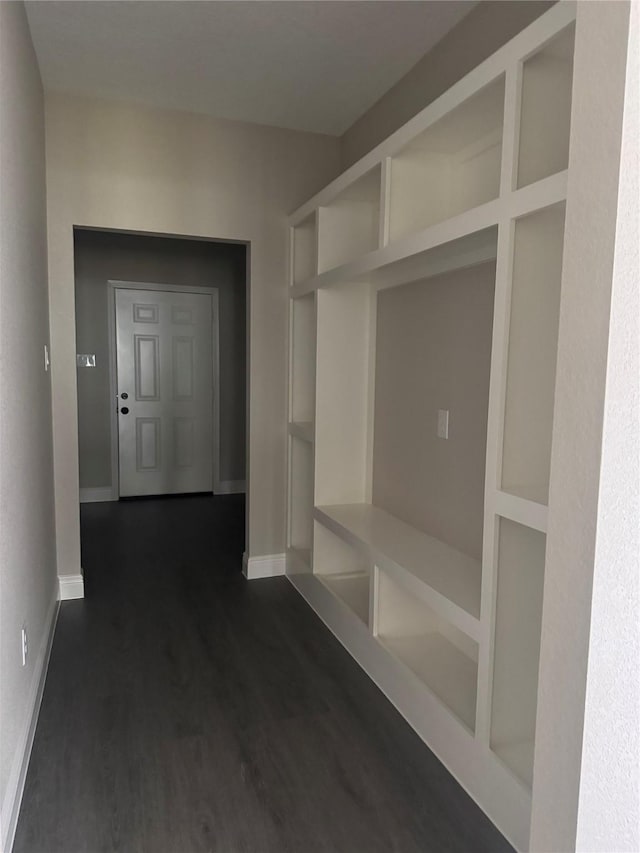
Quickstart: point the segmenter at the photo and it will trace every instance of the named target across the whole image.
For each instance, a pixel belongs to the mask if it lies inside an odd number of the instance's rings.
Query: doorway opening
[[[247,315],[248,247],[246,243],[76,227],[74,231],[74,248],[80,504],[114,502],[122,499],[202,494],[239,495],[246,493],[247,403]]]

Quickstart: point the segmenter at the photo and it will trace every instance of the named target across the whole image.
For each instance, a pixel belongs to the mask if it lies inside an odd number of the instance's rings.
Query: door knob
[[[129,413],[129,408],[125,406],[120,409],[121,414],[125,415]]]

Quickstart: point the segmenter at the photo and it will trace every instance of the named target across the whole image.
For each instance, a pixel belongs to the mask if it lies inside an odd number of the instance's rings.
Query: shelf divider
[[[548,510],[547,506],[534,500],[504,491],[496,490],[494,500],[494,506],[495,514],[546,534]]]

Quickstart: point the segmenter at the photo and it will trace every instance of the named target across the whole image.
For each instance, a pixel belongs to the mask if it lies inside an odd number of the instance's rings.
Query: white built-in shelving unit
[[[497,825],[520,850],[527,847],[533,767],[548,498],[569,143],[575,7],[560,2],[291,216],[288,520],[287,573],[292,583]],[[439,409],[450,413],[447,439],[437,432]]]

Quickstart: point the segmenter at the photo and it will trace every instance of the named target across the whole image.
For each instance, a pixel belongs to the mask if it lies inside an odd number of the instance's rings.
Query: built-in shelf
[[[315,294],[311,293],[303,297],[291,300],[290,319],[290,337],[291,341],[290,362],[290,421],[294,423],[307,423],[313,421],[315,409],[315,367],[316,345],[316,327]]]
[[[564,204],[558,204],[516,220],[513,241],[512,287],[506,386],[502,476],[502,491],[545,504],[548,499],[558,331],[564,224]]]
[[[312,550],[313,533],[313,449],[309,442],[290,436],[289,465],[289,529],[288,544],[290,548],[305,552]]]
[[[493,751],[505,766],[522,782],[530,789],[532,784],[532,777],[534,754],[534,740],[524,740],[506,744],[493,744]]]
[[[380,218],[381,170],[379,166],[350,185],[326,206],[318,208],[318,271],[323,272],[376,249],[379,244]]]
[[[409,669],[470,729],[474,730],[475,725],[477,665],[443,636],[435,632],[421,636],[400,638],[378,637],[379,641],[389,652]]]
[[[291,246],[288,444],[289,448],[287,572],[293,584],[430,747],[518,849],[526,849],[529,837],[538,676],[565,214],[570,188],[569,147],[576,4],[559,2],[292,214],[289,221]]]
[[[291,292],[293,296],[301,296],[321,288],[326,288],[350,282],[368,282],[379,288],[390,287],[464,268],[495,259],[497,250],[497,224],[499,216],[499,207],[497,203],[491,202],[478,208],[461,214],[354,260],[322,273],[294,287]]]
[[[380,567],[413,595],[419,596],[446,619],[476,640],[479,634],[481,563],[465,554],[401,521],[385,511],[369,504],[344,505],[315,507],[315,519],[351,545],[360,549],[366,558]]]
[[[514,745],[534,742],[537,704],[537,689],[543,593],[546,537],[543,533],[501,517],[499,521],[498,550],[498,563],[492,708],[491,713],[491,748],[512,771],[526,784],[531,785],[533,750],[516,749]]]
[[[450,709],[471,731],[475,731],[478,657],[478,648],[477,644],[440,617],[430,608],[394,582],[384,571],[379,571],[378,580],[379,593],[375,633],[380,643],[402,663]]]
[[[369,621],[369,611],[370,577],[368,573],[355,573],[340,575],[316,575],[319,579],[333,594],[356,614],[367,625]]]
[[[347,287],[322,290],[317,293],[318,329],[315,440],[316,455],[315,504],[355,503],[365,499],[368,458],[368,425],[370,421],[369,403],[372,392],[369,375],[371,338],[374,332],[375,294],[367,284],[351,284]]]
[[[568,163],[575,26],[571,26],[527,60],[523,65],[518,167],[518,186],[521,187],[567,168]]]
[[[495,494],[495,513],[500,516],[525,525],[541,532],[546,532],[547,524],[548,509],[546,505],[533,498],[529,490],[523,489],[521,494],[508,493],[498,490]]]
[[[312,552],[310,548],[299,548],[291,547],[287,549],[287,573],[293,574],[298,573],[310,573],[312,569]]]
[[[314,437],[314,425],[312,421],[306,421],[304,422],[290,422],[288,426],[289,434],[307,442],[313,443]]]
[[[389,230],[389,242],[444,220],[496,198],[499,194],[504,103],[504,78],[501,77],[461,104],[417,136],[391,159]]]
[[[334,595],[348,607],[367,625],[369,624],[370,568],[360,553],[316,521],[314,527],[314,574]]]

